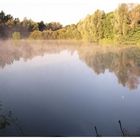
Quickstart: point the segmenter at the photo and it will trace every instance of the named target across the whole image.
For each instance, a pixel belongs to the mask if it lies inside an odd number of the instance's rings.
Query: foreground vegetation
[[[111,12],[107,13],[104,13],[106,12],[100,10],[96,10],[92,15],[88,15],[85,19],[80,21],[76,24],[68,25],[64,27],[59,23],[58,22],[44,23],[43,21],[39,22],[35,22],[30,19],[30,20],[26,19],[26,18],[22,21],[21,22],[18,18],[14,18],[10,15],[6,15],[3,11],[1,11],[0,16],[0,37],[1,39],[5,39],[9,38],[18,39],[22,38],[23,39],[27,38],[32,39],[41,39],[45,40],[50,39],[59,39],[80,40],[104,44],[112,44],[117,45],[115,44],[129,45],[131,44],[136,45],[140,45],[140,4],[120,4],[117,9]]]

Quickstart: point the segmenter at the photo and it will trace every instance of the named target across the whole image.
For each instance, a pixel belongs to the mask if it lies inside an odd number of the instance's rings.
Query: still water
[[[32,42],[27,41],[19,42],[12,42],[8,41],[4,42],[0,42],[0,136],[96,136],[95,125],[100,136],[123,136],[118,121],[121,120],[123,132],[128,136],[140,136],[140,88],[139,84],[140,78],[140,48],[133,47],[123,48],[105,48],[88,44],[65,42],[58,42],[50,41],[38,42],[40,41]]]

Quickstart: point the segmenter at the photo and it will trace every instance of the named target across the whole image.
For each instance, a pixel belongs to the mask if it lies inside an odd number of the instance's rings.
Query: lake
[[[127,136],[140,136],[140,57],[140,48],[136,47],[119,48],[94,46],[93,44],[60,41],[33,41],[35,42],[27,41],[16,42],[8,41],[0,42],[0,136],[60,136],[64,137],[71,136],[95,136],[99,135],[104,136],[122,136],[123,134]],[[122,129],[121,131],[119,120],[120,120]]]

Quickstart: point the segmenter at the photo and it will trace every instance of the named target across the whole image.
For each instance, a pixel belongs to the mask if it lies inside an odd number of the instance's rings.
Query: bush
[[[114,45],[114,40],[110,38],[103,38],[105,39],[101,39],[99,42],[99,44],[104,45]]]
[[[29,38],[32,39],[38,40],[39,39],[43,39],[42,34],[42,32],[40,31],[33,31],[32,33],[31,31]]]
[[[12,35],[12,39],[15,40],[20,40],[21,38],[20,32],[14,32]]]

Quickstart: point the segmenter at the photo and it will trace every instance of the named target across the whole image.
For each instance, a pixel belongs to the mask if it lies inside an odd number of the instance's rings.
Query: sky
[[[0,11],[3,10],[6,14],[10,14],[15,17],[13,18],[18,18],[22,21],[24,17],[28,17],[26,18],[31,19],[38,22],[43,20],[46,23],[52,22],[54,21],[59,22],[64,25],[75,23],[76,23],[81,19],[85,18],[87,16],[85,15],[91,14],[96,10],[98,9],[103,10],[106,12],[112,11],[113,10],[117,8],[118,4],[123,3],[140,3],[140,0],[0,0]]]

